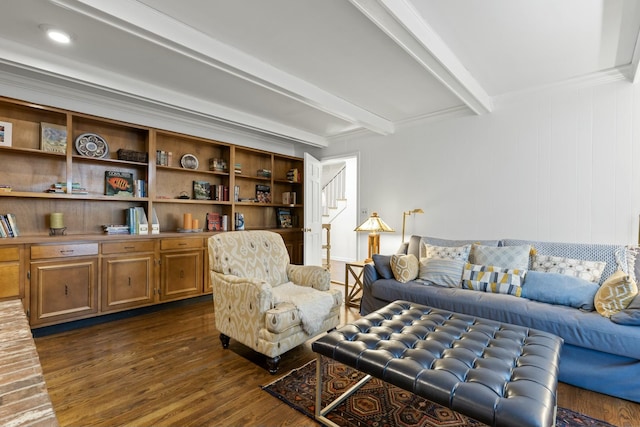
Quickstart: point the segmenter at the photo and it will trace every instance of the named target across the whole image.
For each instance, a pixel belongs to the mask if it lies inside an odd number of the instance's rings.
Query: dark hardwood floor
[[[316,426],[315,422],[263,391],[259,388],[314,358],[309,342],[283,355],[279,374],[273,377],[263,368],[264,358],[232,340],[229,350],[223,350],[214,325],[213,302],[198,300],[191,303],[134,317],[40,337],[35,339],[50,396],[61,426]],[[558,404],[620,426],[639,426],[640,405],[560,384]],[[343,322],[357,318],[357,309],[351,308],[342,311]]]

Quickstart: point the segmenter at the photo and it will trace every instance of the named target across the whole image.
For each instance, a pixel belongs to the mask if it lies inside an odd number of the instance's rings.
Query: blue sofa
[[[365,264],[360,314],[365,315],[397,300],[404,300],[452,311],[532,328],[552,333],[564,338],[559,375],[559,380],[572,385],[640,403],[640,312],[638,295],[628,309],[619,314],[627,317],[619,324],[595,311],[587,311],[560,304],[552,304],[506,294],[480,292],[458,287],[446,287],[419,280],[402,283],[389,276],[388,257],[380,256],[375,259],[376,264]],[[479,241],[485,245],[505,246],[530,244],[539,254],[607,262],[600,284],[618,269],[632,268],[629,262],[619,257],[621,246],[611,245],[556,243],[505,239],[494,241]],[[403,251],[420,259],[420,248],[425,243],[449,247],[478,242],[476,241],[446,240],[413,235]],[[526,289],[527,281],[525,277],[522,289]],[[635,267],[639,268],[640,260]]]

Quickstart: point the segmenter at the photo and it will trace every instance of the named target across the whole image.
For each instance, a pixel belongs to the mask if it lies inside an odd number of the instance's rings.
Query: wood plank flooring
[[[317,426],[315,422],[263,391],[259,388],[315,357],[308,343],[283,355],[279,374],[273,377],[263,367],[263,357],[232,340],[228,350],[222,349],[214,323],[213,302],[199,300],[188,304],[130,318],[41,337],[35,340],[53,406],[61,426]],[[640,405],[560,384],[559,404],[620,426],[640,426]],[[350,308],[341,313],[343,322],[357,319],[357,309]]]

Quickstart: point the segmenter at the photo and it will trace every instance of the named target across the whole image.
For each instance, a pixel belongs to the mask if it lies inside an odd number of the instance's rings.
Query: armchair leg
[[[230,337],[225,335],[221,333],[219,337],[221,341],[223,348],[226,349],[229,347]]]
[[[266,361],[269,373],[273,375],[277,373],[279,363],[281,359],[281,357],[280,356],[276,356],[272,358],[267,358],[267,360]]]

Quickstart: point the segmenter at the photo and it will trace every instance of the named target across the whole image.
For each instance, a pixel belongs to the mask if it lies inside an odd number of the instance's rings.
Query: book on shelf
[[[244,214],[236,211],[235,216],[235,230],[244,230],[245,228],[245,223]]]
[[[17,224],[17,220],[14,214],[10,213],[0,214],[0,227],[3,230],[0,230],[0,234],[3,238],[6,237],[18,237],[20,234]]]
[[[271,187],[268,185],[256,185],[256,200],[260,203],[271,203]]]
[[[156,150],[156,164],[162,166],[171,166],[173,163],[173,153],[169,151],[160,150]]]
[[[212,191],[213,200],[220,201],[229,201],[229,190],[227,186],[225,185],[219,184],[214,186],[214,190],[213,188]]]
[[[196,200],[212,200],[211,187],[211,183],[204,181],[193,181],[193,198]]]
[[[282,197],[282,204],[290,205],[294,205],[297,203],[297,199],[296,192],[283,192]]]
[[[291,210],[286,208],[278,208],[276,217],[277,221],[278,228],[292,228],[293,224]]]
[[[240,186],[236,185],[234,187],[234,201],[237,202],[240,200],[239,197],[240,190]]]
[[[10,185],[5,184],[1,184],[0,187],[0,193],[4,193],[11,192],[12,190],[12,186]]]
[[[271,178],[272,172],[271,170],[267,169],[258,169],[257,172],[257,176],[260,177],[267,178]]]
[[[216,212],[210,212],[206,214],[206,230],[209,231],[218,231],[222,230],[222,219],[220,214]]]
[[[140,179],[136,179],[133,183],[133,193],[135,197],[147,197],[147,184],[145,180]]]
[[[105,195],[129,196],[133,197],[134,192],[134,181],[132,173],[119,171],[105,171]]]
[[[148,234],[149,230],[148,220],[143,207],[131,207],[127,209],[127,225],[129,230],[129,234]]]
[[[222,215],[221,220],[221,230],[224,231],[228,231],[228,215]]]

